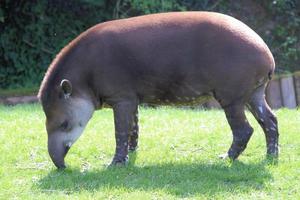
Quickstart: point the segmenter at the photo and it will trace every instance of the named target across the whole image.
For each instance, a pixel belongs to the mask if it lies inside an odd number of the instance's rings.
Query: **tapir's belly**
[[[212,98],[212,96],[208,94],[202,94],[204,95],[192,96],[175,96],[167,98],[158,98],[154,96],[145,96],[141,101],[141,103],[145,103],[157,105],[198,105],[202,104],[206,102],[210,99]]]
[[[186,105],[201,104],[205,102],[212,97],[211,89],[207,84],[200,81],[193,82],[189,81],[180,81],[177,79],[168,79],[168,81],[159,82],[151,80],[143,80],[136,84],[138,90],[137,92],[140,102],[144,103],[165,105],[164,104],[182,105]]]

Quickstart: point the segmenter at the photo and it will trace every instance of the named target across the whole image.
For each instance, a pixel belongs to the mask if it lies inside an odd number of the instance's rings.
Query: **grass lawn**
[[[71,149],[66,157],[67,169],[63,171],[57,171],[50,159],[47,152],[47,137],[44,124],[45,118],[40,105],[20,105],[12,107],[0,106],[0,199],[137,199],[259,199],[300,199],[300,112],[296,110],[290,110],[284,109],[276,111],[279,121],[280,137],[280,158],[277,165],[271,164],[265,160],[265,141],[263,133],[252,116],[247,113],[249,119],[255,130],[253,135],[245,152],[234,163],[218,159],[218,155],[227,151],[232,139],[231,133],[223,112],[214,110],[208,111],[186,110],[166,107],[157,109],[140,108],[140,146],[137,153],[130,155],[130,164],[126,167],[107,168],[107,164],[111,161],[115,148],[112,110],[106,109],[95,112],[84,133]]]

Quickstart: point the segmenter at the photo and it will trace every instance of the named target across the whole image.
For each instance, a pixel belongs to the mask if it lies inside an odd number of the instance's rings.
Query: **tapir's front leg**
[[[126,164],[128,161],[128,140],[129,134],[132,130],[132,128],[134,117],[135,112],[137,108],[137,104],[134,102],[128,101],[124,101],[126,102],[120,102],[116,104],[113,106],[114,116],[115,129],[116,147],[115,154],[111,164],[112,165]]]

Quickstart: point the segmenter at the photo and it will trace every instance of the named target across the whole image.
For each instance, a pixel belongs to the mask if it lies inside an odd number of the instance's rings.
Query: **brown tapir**
[[[210,12],[175,12],[171,13],[155,14],[112,21],[99,24],[82,33],[62,50],[56,57],[50,66],[42,83],[39,93],[39,97],[46,115],[46,127],[48,134],[48,149],[51,159],[58,168],[65,168],[64,158],[72,144],[78,139],[95,110],[100,108],[105,103],[113,108],[115,128],[116,148],[112,164],[125,164],[128,159],[128,150],[136,150],[138,140],[138,105],[142,103],[173,104],[186,104],[200,102],[204,97],[213,96],[220,104],[224,110],[229,124],[233,133],[233,142],[226,155],[232,159],[236,159],[245,148],[253,132],[245,116],[245,105],[249,108],[263,129],[266,137],[267,149],[267,154],[277,157],[278,153],[278,130],[276,118],[265,101],[264,93],[266,85],[274,72],[275,66],[273,56],[265,43],[256,33],[243,23],[231,17],[221,14]]]

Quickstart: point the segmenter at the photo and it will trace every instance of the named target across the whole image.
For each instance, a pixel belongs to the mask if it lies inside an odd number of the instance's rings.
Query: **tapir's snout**
[[[65,144],[63,139],[63,135],[60,133],[53,133],[55,134],[48,135],[48,151],[51,158],[53,162],[58,169],[62,169],[66,168],[64,160],[65,157],[70,148],[70,146]]]

